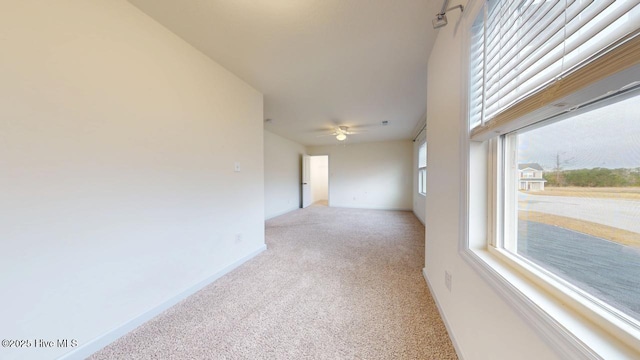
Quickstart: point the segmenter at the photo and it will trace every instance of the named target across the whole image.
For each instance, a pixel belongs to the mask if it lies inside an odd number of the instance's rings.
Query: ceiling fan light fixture
[[[347,137],[344,133],[340,133],[336,135],[336,139],[339,141],[344,141]]]

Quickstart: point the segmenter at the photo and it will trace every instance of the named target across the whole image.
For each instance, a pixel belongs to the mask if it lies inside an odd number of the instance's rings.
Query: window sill
[[[423,196],[426,197],[426,193],[418,192],[418,194]]]
[[[561,358],[568,359],[635,359],[640,358],[640,353],[627,345],[607,331],[576,311],[558,298],[523,275],[499,254],[485,249],[467,249],[461,251],[462,256],[474,269],[545,341],[549,346],[557,351]]]

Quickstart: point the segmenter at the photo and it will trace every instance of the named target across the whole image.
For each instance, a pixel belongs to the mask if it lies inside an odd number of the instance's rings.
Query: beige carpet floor
[[[266,221],[267,250],[230,273],[93,355],[93,359],[457,359],[456,354],[421,273],[424,263],[424,228],[411,212],[345,209],[315,205]]]

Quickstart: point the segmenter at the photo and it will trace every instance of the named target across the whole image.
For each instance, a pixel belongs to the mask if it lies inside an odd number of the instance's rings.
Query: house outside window
[[[543,168],[539,164],[535,163],[531,163],[529,164],[519,164],[518,167],[519,177],[521,180],[519,184],[519,190],[530,191],[544,191],[544,185],[546,181],[543,177]]]

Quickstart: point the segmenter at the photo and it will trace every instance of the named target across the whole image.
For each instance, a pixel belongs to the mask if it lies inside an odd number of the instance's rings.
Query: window
[[[469,29],[469,96],[468,109],[469,143],[468,193],[466,201],[469,206],[467,250],[481,249],[489,252],[509,268],[545,289],[545,296],[552,294],[563,305],[584,316],[606,333],[640,353],[640,299],[640,234],[636,224],[640,209],[640,107],[640,0],[606,1],[485,0]],[[568,331],[563,326],[577,330],[575,318],[564,321],[545,312],[535,298],[524,301],[519,294],[514,298],[544,320],[539,322],[563,338]],[[508,292],[527,291],[496,275],[496,269],[478,256],[473,261]],[[589,357],[595,353],[584,349],[584,341],[568,336],[574,347]],[[481,236],[483,245],[476,247]]]
[[[426,178],[427,156],[427,149],[426,142],[423,142],[420,146],[418,152],[418,192],[423,195],[426,194]]]
[[[640,93],[630,97],[565,119],[528,127],[502,136],[500,140],[504,148],[505,159],[502,171],[505,182],[503,199],[508,202],[504,216],[505,230],[502,241],[498,245],[563,281],[575,291],[603,306],[610,312],[623,317],[630,323],[640,328],[640,225],[637,218],[640,213],[640,106]],[[516,172],[522,164],[543,168],[543,178],[524,177],[529,179],[524,187]]]

